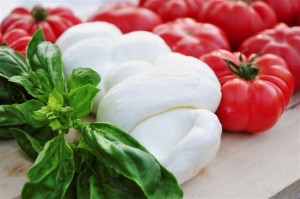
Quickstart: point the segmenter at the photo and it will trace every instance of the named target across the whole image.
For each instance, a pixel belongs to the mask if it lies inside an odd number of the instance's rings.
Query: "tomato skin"
[[[279,0],[281,1],[275,0],[253,0],[256,1],[262,1],[266,3],[272,7],[275,12],[276,16],[277,16],[278,22],[283,22],[290,25],[296,25],[296,22],[297,18],[300,14],[300,1],[298,0]]]
[[[81,20],[74,15],[69,9],[61,7],[51,8],[44,8],[41,6],[36,6],[31,10],[27,8],[23,7],[17,7],[2,21],[1,26],[2,28],[0,33],[4,34],[14,29],[22,29],[29,33],[29,35],[33,35],[38,28],[42,28],[46,39],[51,42],[54,43],[56,40],[65,30],[74,25],[81,23]],[[39,14],[33,14],[37,12]]]
[[[217,76],[221,84],[222,99],[216,113],[222,125],[224,130],[235,132],[245,131],[252,133],[261,133],[271,128],[277,121],[285,109],[294,91],[294,78],[287,68],[285,61],[281,58],[272,54],[264,54],[254,60],[254,64],[259,67],[259,71],[257,75],[254,79],[248,80],[242,78],[230,71],[224,59],[228,59],[239,65],[239,53],[233,53],[223,50],[218,50],[202,56],[200,59],[209,65],[213,70]],[[243,55],[244,63],[250,58],[247,58]]]
[[[279,23],[275,28],[266,30],[256,35],[251,37],[244,41],[240,47],[241,51],[245,50],[245,54],[249,55],[253,53],[260,53],[258,52],[267,53],[271,53],[279,56],[283,58],[286,62],[288,66],[296,81],[296,90],[300,90],[300,26],[289,27],[283,23]]]
[[[0,43],[5,43],[11,48],[19,52],[24,56],[26,55],[26,48],[28,44],[31,39],[31,35],[24,30],[22,29],[13,29],[13,30],[6,32],[3,36],[3,41]]]
[[[277,22],[276,16],[272,8],[266,4],[262,2],[255,2],[248,4],[242,1],[213,0],[211,0],[204,4],[203,9],[199,12],[198,21],[203,22],[212,23],[220,28],[226,33],[231,44],[232,50],[237,50],[241,42],[243,42],[247,38],[265,29],[270,28],[275,26]]]
[[[171,21],[172,21],[178,18],[183,18],[187,17],[196,18],[199,10],[201,9],[203,5],[207,0],[167,0],[169,1],[163,0],[140,0],[139,3],[140,6],[150,9],[159,14],[164,22]]]
[[[87,21],[105,21],[111,23],[115,25],[124,33],[140,30],[151,31],[154,27],[162,22],[160,17],[155,13],[150,10],[143,8],[141,8],[134,4],[129,2],[113,2],[107,4],[103,6],[92,16]]]
[[[158,35],[165,40],[165,41],[174,52],[178,52],[188,56],[192,56],[198,58],[202,55],[213,51],[219,49],[223,49],[230,50],[230,46],[226,36],[224,32],[216,26],[206,23],[199,23],[194,20],[190,18],[181,18],[174,21],[161,24],[157,26],[153,29],[153,33]]]

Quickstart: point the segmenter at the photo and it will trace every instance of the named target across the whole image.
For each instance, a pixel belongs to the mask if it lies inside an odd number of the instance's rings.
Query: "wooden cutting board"
[[[285,199],[300,198],[300,181],[300,93],[298,92],[294,97],[288,108],[274,127],[263,134],[256,135],[252,135],[244,133],[223,133],[221,145],[219,152],[214,160],[194,178],[182,185],[185,194],[185,198],[190,199],[250,199],[264,199],[272,197],[275,199]],[[26,180],[26,173],[31,165],[30,161],[20,150],[13,139],[8,141],[0,141],[0,199],[11,199],[19,197],[23,185]]]

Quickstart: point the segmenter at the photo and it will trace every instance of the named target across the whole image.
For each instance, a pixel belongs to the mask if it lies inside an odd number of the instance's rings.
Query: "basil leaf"
[[[77,178],[76,187],[77,195],[77,199],[90,199],[90,190],[89,179],[92,174],[90,170],[86,168],[82,171],[81,171]]]
[[[150,196],[154,194],[154,193],[158,187],[160,178],[160,166],[157,162],[153,156],[146,152],[137,148],[132,147],[123,143],[119,141],[117,137],[111,137],[113,136],[105,137],[106,133],[98,130],[101,128],[101,123],[91,125],[87,125],[82,128],[82,135],[84,140],[92,150],[96,157],[105,165],[110,168],[114,169],[117,173],[135,181],[142,189],[146,196]],[[92,128],[97,125],[97,128]]]
[[[14,82],[15,83],[23,86],[30,95],[36,98],[45,103],[46,102],[47,102],[48,95],[43,91],[41,87],[37,87],[35,83],[33,82],[31,77],[28,75],[17,75],[10,78],[9,79],[10,82]]]
[[[41,43],[45,41],[46,41],[43,33],[42,29],[38,29],[34,34],[32,37],[32,38],[28,44],[28,46],[26,50],[26,54],[27,62],[32,66],[34,66],[33,60],[37,50],[37,46]]]
[[[47,73],[49,77],[49,81],[51,82],[52,88],[55,88],[58,92],[63,93],[61,94],[66,93],[66,83],[62,65],[62,56],[59,47],[49,42],[41,42],[37,47],[36,55],[38,60],[40,64],[39,67],[44,69]]]
[[[16,105],[15,110],[19,112],[22,112],[25,118],[26,118],[26,122],[32,126],[32,127],[37,128],[41,127],[47,123],[46,119],[45,121],[38,120],[33,113],[36,111],[40,110],[43,106],[45,106],[44,104],[37,100],[33,99],[33,100],[28,101],[24,103]]]
[[[22,55],[8,47],[4,46],[0,46],[0,74],[1,74],[8,79],[9,78],[15,75],[23,75],[27,74],[29,70],[29,66],[27,64],[25,59]]]
[[[97,86],[100,82],[101,79],[99,74],[95,71],[89,68],[74,68],[69,78],[70,91],[71,90],[72,90],[80,87],[84,85],[91,84],[89,85]]]
[[[92,150],[95,154],[97,158],[110,168],[115,169],[116,172],[129,178],[133,180],[140,186],[144,193],[148,198],[168,198],[175,199],[183,197],[183,193],[178,184],[175,177],[163,167],[159,163],[153,156],[149,154],[145,148],[141,145],[132,137],[128,134],[120,129],[110,124],[106,123],[91,123],[89,127],[84,128],[91,128],[90,133],[93,134],[94,143],[90,140],[86,141],[85,135],[83,130],[83,137]],[[133,158],[129,155],[131,159],[130,161],[126,160],[122,155],[127,152],[127,147],[130,147],[137,150],[145,152],[145,156],[147,156],[155,160],[156,164],[151,165],[147,165],[144,162],[144,167],[153,167],[159,166],[159,170],[155,172],[148,170],[149,174],[143,174],[146,176],[142,178],[144,184],[148,181],[150,184],[155,186],[156,180],[155,182],[155,178],[158,178],[158,184],[156,184],[155,192],[147,192],[137,180],[131,177],[126,176],[126,174],[119,172],[114,165],[126,167],[127,163],[132,165],[134,164],[138,164],[138,162],[132,162]],[[106,148],[106,152],[113,156],[122,160],[124,165],[123,165],[119,161],[119,165],[116,161],[112,166],[103,161],[104,155],[100,149],[101,147]],[[98,148],[96,143],[96,141],[103,146]],[[146,168],[143,170],[137,170],[140,171],[144,171],[147,170]],[[154,180],[153,184],[151,184],[151,180]],[[123,145],[128,146],[123,148]],[[116,146],[119,149],[115,149]]]
[[[28,123],[27,122],[27,120],[24,114],[18,109],[17,108],[18,104],[15,104],[11,105],[0,105],[0,127],[7,127],[20,125]]]
[[[77,184],[77,197],[80,198],[92,198],[90,199],[97,198],[129,198],[133,199],[137,198],[139,199],[146,198],[142,191],[135,182],[122,176],[118,174],[113,170],[104,166],[89,150],[84,150],[80,152],[84,156],[83,167],[83,171],[78,175]]]
[[[8,86],[8,82],[9,84],[8,80],[0,76],[0,104],[11,104],[12,102],[12,101],[9,91]]]
[[[41,143],[33,137],[28,134],[20,129],[13,128],[11,131],[18,143],[18,144],[25,154],[33,160],[35,160],[38,155],[38,153],[42,151],[42,147],[43,148]]]
[[[35,162],[31,168],[28,173],[28,177],[29,181],[24,185],[22,192],[22,198],[29,198],[33,199],[37,198],[58,199],[63,199],[70,184],[73,178],[74,172],[74,165],[73,152],[70,146],[66,143],[63,135],[60,135],[46,143],[43,150],[38,156]]]
[[[93,99],[96,95],[98,93],[99,89],[92,85],[88,84],[72,90],[71,91],[69,94],[69,100],[70,106],[74,108],[75,110],[73,114],[73,117],[76,118],[82,118],[86,116],[90,113],[92,109],[92,105]]]

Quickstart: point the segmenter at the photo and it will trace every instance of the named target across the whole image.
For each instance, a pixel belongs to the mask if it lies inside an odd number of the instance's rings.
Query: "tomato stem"
[[[253,61],[261,54],[257,54],[253,57],[246,63],[243,59],[242,54],[240,54],[239,59],[240,62],[239,65],[238,65],[232,61],[227,59],[224,59],[230,71],[237,75],[238,76],[244,79],[249,80],[255,79],[259,72],[259,68],[257,65],[253,64]]]
[[[38,5],[36,6],[32,9],[31,14],[36,23],[43,21],[45,21],[48,15],[48,14],[47,10],[42,7],[43,6]]]

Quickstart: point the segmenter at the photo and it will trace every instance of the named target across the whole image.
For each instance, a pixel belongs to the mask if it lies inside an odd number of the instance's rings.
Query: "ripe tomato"
[[[105,21],[111,23],[115,25],[124,33],[132,32],[133,31],[140,30],[151,31],[154,27],[162,22],[160,17],[152,11],[144,8],[141,8],[134,4],[129,2],[113,2],[105,5],[101,7],[99,11],[94,14],[93,16],[88,19],[88,21]]]
[[[198,58],[202,55],[213,51],[219,49],[223,49],[230,50],[230,46],[228,41],[224,32],[216,26],[206,23],[198,23],[194,20],[190,18],[179,18],[174,21],[165,23],[159,25],[154,28],[153,32],[158,35],[165,40],[165,41],[174,52],[178,52],[186,55],[191,56]]]
[[[17,28],[23,29],[31,35],[38,29],[42,27],[46,40],[54,43],[59,36],[68,28],[81,22],[80,19],[73,15],[73,14],[69,9],[60,7],[54,8],[44,8],[41,6],[36,6],[31,10],[24,7],[18,7],[13,10],[2,22],[1,27],[2,27],[1,32],[3,34]]]
[[[12,30],[7,32],[3,35],[2,42],[7,44],[8,46],[17,51],[19,51],[24,57],[26,54],[26,48],[28,44],[31,39],[31,35],[28,34],[25,30],[21,29],[14,29]]]
[[[279,22],[283,22],[290,25],[295,25],[297,20],[297,18],[300,14],[300,1],[298,0],[279,0],[281,1],[275,0],[254,0],[257,1],[262,1],[266,3],[272,7],[276,14],[277,18]]]
[[[300,26],[289,27],[283,23],[279,23],[275,28],[266,30],[256,35],[251,37],[244,41],[240,47],[241,51],[245,50],[245,54],[249,55],[249,54],[262,52],[263,53],[270,53],[275,54],[281,57],[285,60],[288,65],[289,69],[293,75],[296,81],[296,89],[299,90],[300,88]]]
[[[294,88],[294,78],[288,69],[284,60],[276,55],[270,54],[264,54],[258,57],[253,57],[246,58],[244,55],[223,50],[219,50],[202,56],[201,60],[208,64],[213,70],[217,76],[221,84],[222,97],[220,104],[216,113],[222,125],[224,130],[231,131],[245,131],[253,133],[257,133],[265,131],[273,126],[279,118],[285,109],[292,95]]]
[[[167,0],[169,1],[163,0],[140,0],[139,3],[140,6],[147,8],[154,11],[155,12],[160,15],[164,22],[165,21],[171,21],[178,18],[183,18],[187,17],[196,18],[198,14],[198,11],[202,8],[203,4],[203,3],[208,0]]]
[[[267,28],[271,28],[275,26],[277,22],[276,16],[272,8],[263,2],[255,2],[248,4],[243,1],[219,0],[211,0],[204,4],[203,9],[200,11],[198,19],[199,21],[204,22],[212,23],[220,28],[226,33],[231,44],[232,49],[235,50],[239,47],[240,43],[250,36],[251,36]]]

